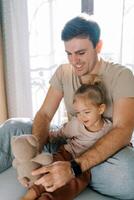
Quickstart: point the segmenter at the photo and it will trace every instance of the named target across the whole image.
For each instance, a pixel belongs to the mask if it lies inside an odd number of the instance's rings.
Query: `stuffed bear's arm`
[[[52,154],[46,152],[38,154],[35,158],[31,159],[31,161],[35,162],[42,165],[47,165],[52,163],[53,162],[53,158]]]

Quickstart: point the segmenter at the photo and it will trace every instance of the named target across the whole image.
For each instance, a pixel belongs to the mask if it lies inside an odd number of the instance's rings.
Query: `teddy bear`
[[[37,138],[33,135],[29,134],[24,134],[26,135],[14,136],[11,139],[11,145],[12,151],[14,158],[12,164],[15,169],[16,167],[19,182],[24,186],[28,188],[28,189],[25,195],[20,199],[23,200],[33,200],[40,196],[43,191],[45,190],[43,186],[38,186],[34,184],[35,180],[36,180],[41,177],[39,176],[32,176],[31,172],[36,169],[44,165],[47,165],[53,162],[53,158],[52,154],[46,152],[42,153],[39,152],[39,146]]]

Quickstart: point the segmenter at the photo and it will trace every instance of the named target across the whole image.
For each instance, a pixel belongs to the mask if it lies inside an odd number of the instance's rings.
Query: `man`
[[[113,121],[113,129],[106,135],[101,138],[90,149],[74,160],[70,162],[64,161],[58,161],[49,166],[41,168],[33,172],[33,175],[42,174],[42,177],[36,181],[36,184],[42,184],[49,193],[64,185],[70,181],[74,176],[78,176],[90,168],[91,172],[91,186],[99,192],[121,199],[134,199],[134,153],[132,148],[127,146],[129,145],[134,127],[134,76],[130,70],[122,66],[104,61],[99,55],[102,46],[102,42],[100,39],[100,28],[96,22],[89,20],[87,16],[78,16],[69,21],[65,26],[62,32],[62,39],[64,42],[65,50],[68,56],[69,64],[62,65],[58,68],[50,81],[50,87],[43,104],[37,113],[34,120],[32,132],[38,139],[40,143],[40,150],[46,144],[48,139],[49,125],[63,97],[64,98],[69,120],[74,114],[72,107],[73,94],[86,78],[90,74],[98,74],[102,76],[107,91],[108,107],[104,115]]]

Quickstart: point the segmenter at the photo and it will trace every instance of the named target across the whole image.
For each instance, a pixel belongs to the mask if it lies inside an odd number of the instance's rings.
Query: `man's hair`
[[[61,39],[64,41],[68,41],[76,37],[79,38],[88,38],[90,39],[92,43],[94,48],[95,48],[100,38],[100,28],[98,24],[94,21],[89,19],[89,16],[87,15],[79,16],[78,16],[72,19],[66,23],[61,33]]]

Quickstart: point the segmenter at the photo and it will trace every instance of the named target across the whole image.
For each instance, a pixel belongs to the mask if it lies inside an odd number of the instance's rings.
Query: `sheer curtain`
[[[3,54],[2,41],[1,26],[0,27],[0,123],[4,122],[7,118],[7,113],[6,102],[5,87],[4,80],[3,65]]]
[[[122,50],[122,63],[128,66],[133,72],[134,74],[134,30],[133,26],[134,14],[134,0],[124,0],[124,4],[123,21],[123,36],[122,41],[123,39]]]
[[[30,78],[29,55],[28,39],[29,37],[28,29],[27,12],[27,7],[26,0],[1,0],[1,7],[2,27],[4,42],[4,56],[5,68],[4,70],[6,82],[7,103],[8,109],[8,117],[31,117],[32,115],[32,104],[31,93]]]

